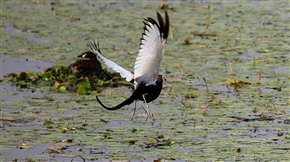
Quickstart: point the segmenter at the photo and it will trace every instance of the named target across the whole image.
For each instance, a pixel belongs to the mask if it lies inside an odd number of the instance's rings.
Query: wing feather
[[[168,37],[169,27],[169,18],[167,12],[165,12],[165,24],[163,20],[163,19],[159,13],[157,11],[157,16],[159,24],[153,19],[149,17],[148,18],[144,20],[144,31],[141,39],[139,52],[134,66],[134,72],[135,88],[137,88],[140,83],[144,83],[148,85],[153,84],[155,84],[156,80],[157,80],[158,76],[159,69],[163,54],[163,49],[166,43],[167,37]]]
[[[99,47],[99,43],[97,44],[93,41],[89,43],[89,46],[97,55],[108,67],[112,68],[112,69],[120,74],[123,79],[124,77],[127,81],[131,82],[134,78],[134,74],[120,66],[106,58],[101,52]]]

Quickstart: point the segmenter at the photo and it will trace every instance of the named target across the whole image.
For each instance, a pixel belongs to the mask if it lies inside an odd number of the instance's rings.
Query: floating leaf
[[[73,142],[73,138],[70,138],[62,140],[62,142],[66,142],[69,143]]]
[[[87,94],[88,94],[88,92],[90,89],[90,82],[89,81],[85,79],[80,79],[82,80],[78,80],[76,84],[77,88],[77,92],[82,95]]]
[[[49,120],[46,121],[42,124],[48,128],[51,128],[55,126],[55,123]]]
[[[85,119],[84,118],[82,126],[87,126],[88,124],[87,125],[87,120]]]
[[[19,81],[23,81],[27,80],[28,76],[29,75],[25,72],[22,72],[17,76],[16,80]]]
[[[73,130],[77,130],[75,129],[80,130],[86,130],[86,129],[83,125],[81,126],[77,126],[73,128],[71,129]]]
[[[134,127],[131,131],[131,133],[133,133],[137,132],[137,129],[135,128]]]
[[[105,134],[103,137],[107,139],[112,139],[112,138],[109,134]]]
[[[185,98],[189,99],[190,98],[197,98],[199,96],[197,94],[189,93],[190,94],[186,94],[185,97]]]
[[[136,140],[128,140],[124,142],[127,143],[128,143],[132,145],[133,144],[135,144]]]
[[[67,92],[66,91],[66,87],[65,86],[61,86],[58,88],[58,92],[63,93]]]
[[[17,29],[19,28],[19,25],[15,23],[13,23],[13,27]]]
[[[270,51],[267,49],[262,49],[257,51],[260,53],[268,53]]]
[[[190,41],[190,37],[186,37],[183,42],[183,45],[187,45],[191,44]]]
[[[100,122],[105,123],[109,123],[107,121],[101,118],[100,121]]]
[[[61,133],[66,133],[69,129],[66,127],[61,127],[57,128],[59,129]]]
[[[156,146],[157,148],[161,148],[165,146],[170,146],[176,142],[169,140],[165,140],[161,142],[159,142]]]
[[[60,146],[58,147],[48,147],[47,149],[56,153],[61,153],[61,150],[65,150],[68,148],[64,146]]]
[[[55,88],[59,88],[60,84],[58,81],[55,81],[53,87]]]
[[[216,97],[212,95],[212,100],[215,102],[221,103],[222,101]]]
[[[33,148],[27,144],[27,143],[23,143],[19,146],[17,147],[20,149],[26,149]]]
[[[234,87],[235,88],[240,88],[245,84],[251,84],[251,82],[239,80],[237,79],[227,79],[226,82],[227,85],[230,85]]]

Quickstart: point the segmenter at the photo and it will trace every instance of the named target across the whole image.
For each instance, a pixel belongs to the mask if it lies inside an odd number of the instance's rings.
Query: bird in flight
[[[141,39],[139,52],[135,62],[134,69],[133,73],[127,70],[106,58],[101,52],[99,45],[94,42],[90,42],[89,46],[106,65],[114,70],[120,74],[124,78],[128,81],[134,84],[134,91],[132,95],[127,99],[118,105],[114,107],[107,107],[101,102],[97,96],[96,97],[97,100],[102,107],[108,110],[116,110],[121,108],[126,105],[128,105],[135,101],[135,107],[132,113],[132,118],[133,120],[136,110],[136,100],[140,100],[144,102],[146,106],[145,110],[146,114],[146,121],[150,117],[154,118],[152,114],[149,109],[148,103],[156,99],[159,95],[162,89],[162,81],[163,83],[162,75],[158,75],[161,61],[164,53],[163,49],[167,41],[169,30],[169,17],[167,11],[165,11],[165,22],[161,16],[157,11],[157,16],[158,22],[152,18],[149,17],[143,21],[144,25],[144,31]]]

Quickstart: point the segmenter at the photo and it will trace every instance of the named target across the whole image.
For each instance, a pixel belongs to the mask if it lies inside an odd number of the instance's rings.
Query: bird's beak
[[[76,57],[84,57],[84,54],[81,54]]]

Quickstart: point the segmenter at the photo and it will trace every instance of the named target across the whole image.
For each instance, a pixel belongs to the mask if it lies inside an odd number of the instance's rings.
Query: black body
[[[118,105],[110,108],[106,106],[99,100],[97,96],[96,95],[97,100],[102,107],[108,110],[116,110],[122,108],[123,106],[131,104],[133,101],[138,100],[144,101],[143,95],[145,97],[146,103],[148,103],[154,100],[159,96],[162,89],[162,82],[163,82],[161,74],[160,76],[159,74],[158,79],[156,82],[156,85],[152,85],[146,86],[146,84],[142,84],[135,90],[134,91],[132,95],[127,99]]]

